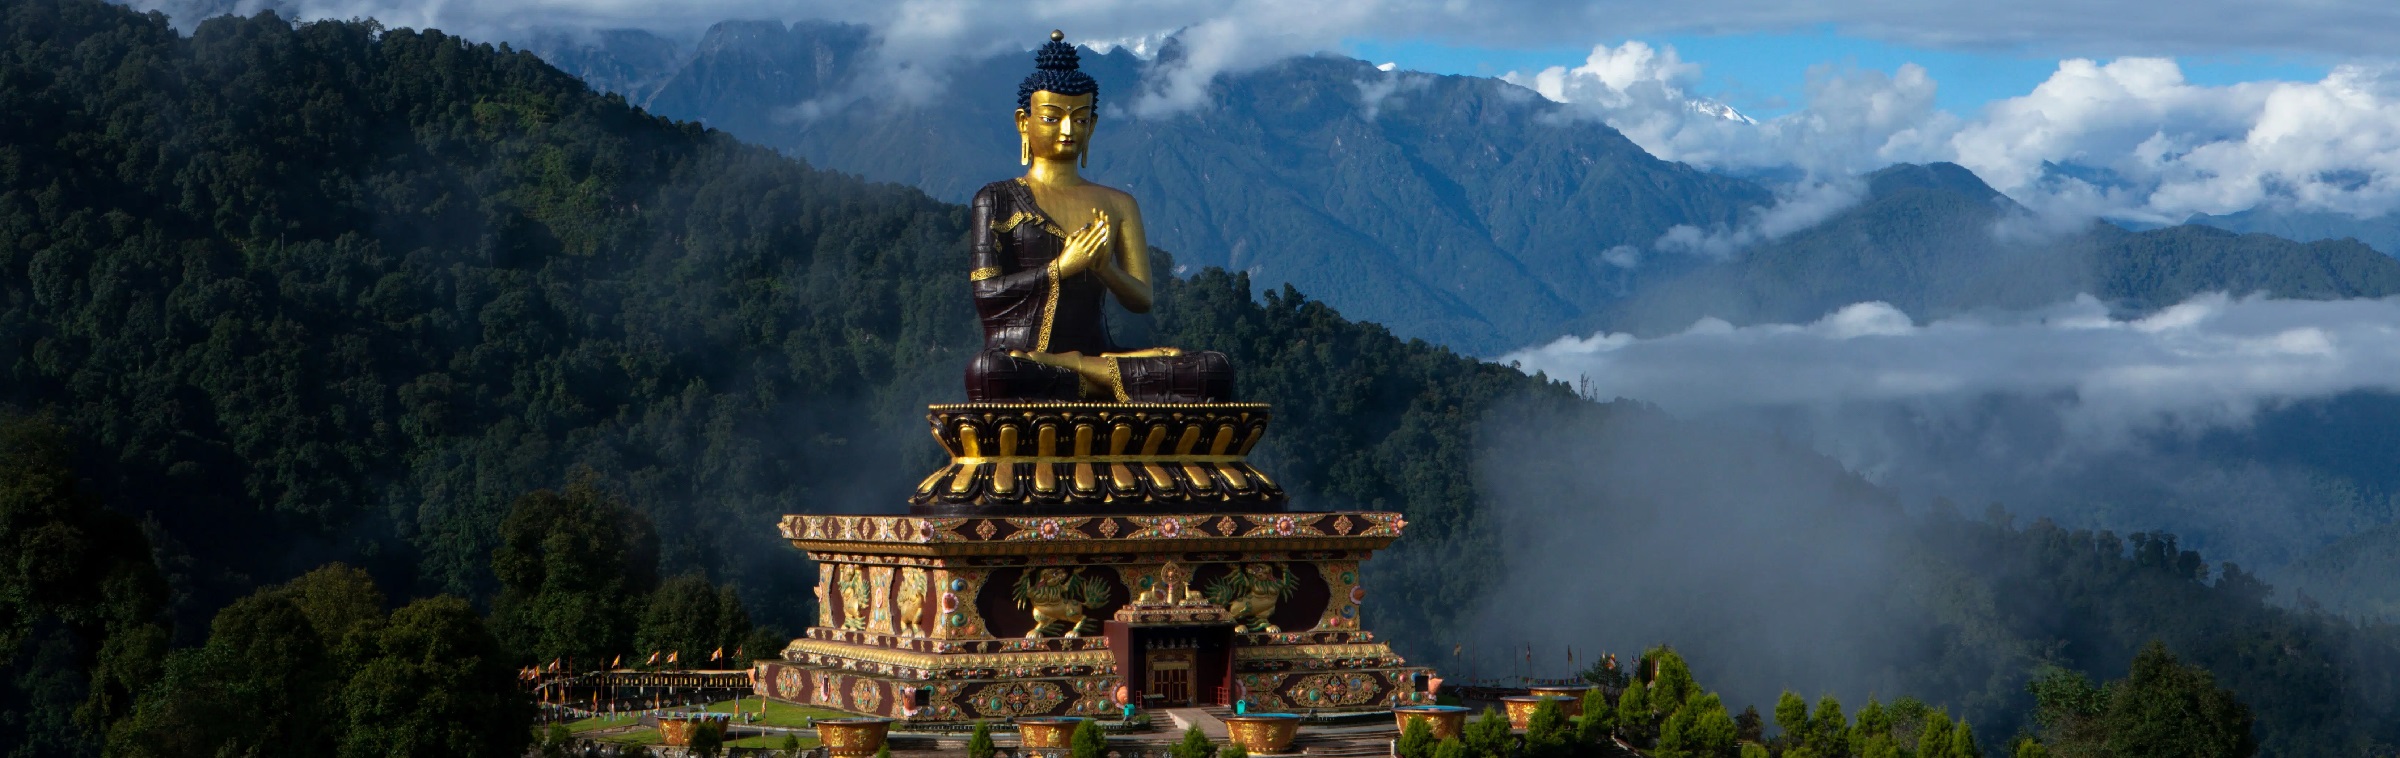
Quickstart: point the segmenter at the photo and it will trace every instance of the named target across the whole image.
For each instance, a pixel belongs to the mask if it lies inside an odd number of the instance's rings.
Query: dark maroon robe
[[[1094,272],[1057,277],[1049,266],[1064,250],[1066,232],[1040,209],[1022,179],[988,184],[975,195],[971,207],[971,275],[973,295],[985,337],[985,349],[971,361],[964,376],[970,401],[1086,399],[1076,372],[1008,356],[1009,351],[1056,353],[1077,352],[1089,356],[1124,350],[1110,343],[1105,313],[1106,287]],[[1118,381],[1089,399],[1143,402],[1224,402],[1231,394],[1234,372],[1222,353],[1195,351],[1179,356],[1117,359]]]

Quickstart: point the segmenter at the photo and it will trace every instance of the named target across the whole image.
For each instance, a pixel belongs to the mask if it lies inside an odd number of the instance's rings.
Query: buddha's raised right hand
[[[1085,225],[1067,236],[1063,249],[1056,262],[1061,276],[1070,276],[1084,272],[1103,262],[1113,233],[1113,225],[1105,212],[1095,210],[1093,219]]]

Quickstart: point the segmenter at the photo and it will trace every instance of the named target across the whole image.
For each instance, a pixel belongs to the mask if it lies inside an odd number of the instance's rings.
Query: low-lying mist
[[[1977,512],[1989,502],[2068,525],[2120,531],[2170,531],[2216,560],[2232,560],[2272,575],[2335,540],[2393,520],[2391,457],[2364,450],[2389,441],[2371,428],[2312,435],[2307,429],[2346,409],[2389,406],[2343,400],[2400,393],[2400,299],[2308,301],[2210,294],[2137,318],[2117,318],[2090,297],[2030,311],[1957,317],[1920,324],[1882,302],[1851,305],[1812,323],[1735,326],[1707,319],[1677,334],[1646,339],[1616,333],[1566,339],[1508,356],[1527,370],[1583,379],[1596,396],[1639,398],[1682,417],[1794,440],[1896,494],[1911,509],[1944,497]]]

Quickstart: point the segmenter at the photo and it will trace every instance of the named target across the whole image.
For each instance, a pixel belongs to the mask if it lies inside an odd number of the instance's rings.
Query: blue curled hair
[[[1029,109],[1031,95],[1038,91],[1047,91],[1066,96],[1093,95],[1096,106],[1098,85],[1095,79],[1079,69],[1079,52],[1075,46],[1063,42],[1063,34],[1053,31],[1050,41],[1040,47],[1036,53],[1037,68],[1020,83],[1018,97],[1019,109]]]

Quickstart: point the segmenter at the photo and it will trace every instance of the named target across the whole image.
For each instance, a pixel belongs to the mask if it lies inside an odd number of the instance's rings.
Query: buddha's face
[[[1018,131],[1026,140],[1031,157],[1070,162],[1079,159],[1087,148],[1096,118],[1093,94],[1067,96],[1044,90],[1031,93],[1029,107],[1015,112]]]

